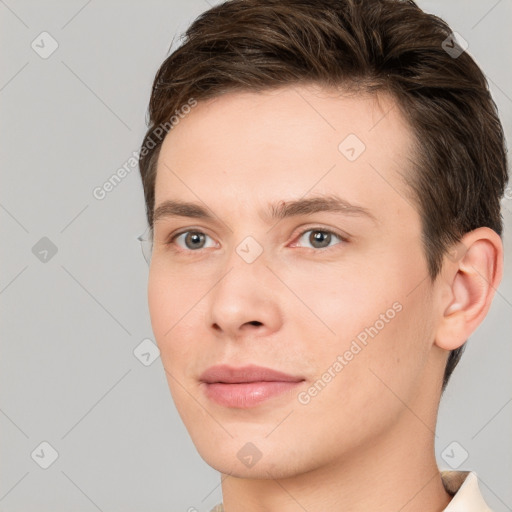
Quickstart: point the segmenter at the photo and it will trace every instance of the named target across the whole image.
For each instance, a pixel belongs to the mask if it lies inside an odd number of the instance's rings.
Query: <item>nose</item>
[[[216,335],[230,339],[238,339],[245,336],[254,337],[262,337],[267,336],[279,330],[282,324],[283,313],[280,307],[279,296],[276,291],[277,279],[267,266],[265,258],[261,255],[256,261],[248,263],[234,251],[226,263],[224,276],[220,280],[209,295],[208,316],[209,327],[214,330]]]

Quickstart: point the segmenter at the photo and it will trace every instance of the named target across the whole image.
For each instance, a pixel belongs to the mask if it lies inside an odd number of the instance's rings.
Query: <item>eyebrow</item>
[[[355,205],[340,197],[333,195],[318,196],[286,201],[280,201],[269,205],[265,217],[271,221],[281,220],[285,218],[302,215],[308,215],[319,212],[332,212],[344,214],[350,216],[358,216],[367,218],[377,222],[376,217],[366,208],[359,205]],[[186,202],[179,200],[165,200],[154,209],[153,222],[166,218],[177,217],[186,217],[213,221],[216,217],[206,208],[196,203]]]

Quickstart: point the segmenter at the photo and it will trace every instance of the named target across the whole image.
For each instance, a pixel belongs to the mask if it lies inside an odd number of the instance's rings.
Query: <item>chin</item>
[[[205,463],[220,473],[239,478],[260,479],[276,479],[289,478],[314,469],[311,458],[304,457],[297,459],[297,450],[288,450],[280,443],[274,444],[267,441],[267,445],[263,447],[264,439],[255,440],[254,444],[238,438],[231,439],[218,443],[211,439],[203,439],[203,443],[194,443],[199,454]]]
[[[296,475],[298,470],[289,466],[284,460],[263,461],[263,459],[259,461],[252,467],[247,467],[237,459],[220,456],[217,454],[211,457],[206,457],[202,456],[203,460],[211,467],[217,471],[223,474],[238,478],[251,479],[280,479],[292,477]]]

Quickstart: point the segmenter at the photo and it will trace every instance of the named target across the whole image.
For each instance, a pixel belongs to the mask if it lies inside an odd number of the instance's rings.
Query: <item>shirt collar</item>
[[[447,492],[453,496],[453,498],[443,512],[492,512],[483,499],[478,483],[478,478],[476,472],[464,471],[441,471],[441,476],[443,484]]]

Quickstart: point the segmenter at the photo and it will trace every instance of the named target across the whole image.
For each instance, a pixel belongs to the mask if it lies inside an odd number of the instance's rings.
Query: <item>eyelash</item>
[[[348,238],[342,235],[331,230],[319,227],[313,227],[302,231],[295,239],[300,240],[306,233],[311,232],[319,232],[332,235],[340,240],[340,242],[331,246],[326,247],[322,248],[306,247],[304,248],[314,251],[314,252],[325,251],[334,247],[334,246],[344,242],[348,242]],[[176,239],[182,235],[190,233],[196,233],[203,234],[209,237],[210,236],[200,230],[190,229],[186,229],[188,230],[181,231],[171,236],[165,244],[169,246],[174,245]],[[173,249],[177,252],[194,253],[200,253],[203,248],[195,250],[179,248],[180,249]]]

